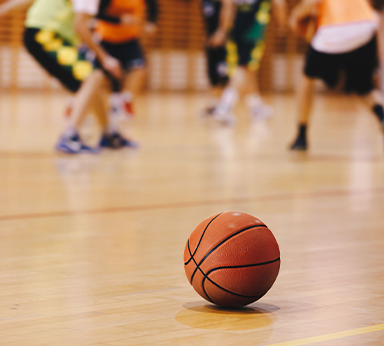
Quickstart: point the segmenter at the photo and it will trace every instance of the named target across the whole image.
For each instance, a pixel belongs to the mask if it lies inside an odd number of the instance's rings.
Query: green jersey
[[[76,35],[74,27],[74,14],[70,0],[36,0],[27,12],[27,18],[25,24],[27,28],[34,28],[52,31],[58,34],[65,39],[73,44],[76,42]]]

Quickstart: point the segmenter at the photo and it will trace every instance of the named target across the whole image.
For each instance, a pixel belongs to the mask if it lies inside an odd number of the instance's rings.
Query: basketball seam
[[[189,264],[192,259],[192,258],[196,253],[201,243],[203,237],[207,229],[212,222],[221,215],[224,214],[222,213],[224,212],[220,213],[210,220],[210,221],[205,228],[203,232],[195,249],[193,254],[192,255],[190,251],[191,258],[186,262],[183,264],[185,265]],[[189,239],[188,242],[189,244]]]
[[[207,257],[214,251],[227,241],[235,236],[244,232],[250,229],[263,227],[264,228],[269,228],[265,225],[254,225],[243,229],[237,232],[232,234],[223,240],[208,252],[198,264],[194,261],[196,263],[196,267],[191,277],[191,285],[193,280],[193,278],[199,268],[202,272],[204,274],[200,267]],[[192,258],[193,258],[194,255],[191,254]]]
[[[271,264],[280,261],[280,257],[276,259],[275,260],[266,262],[248,265],[236,266],[226,266],[214,268],[209,271],[205,274],[203,272],[204,278],[202,284],[204,292],[206,292],[204,285],[206,279],[210,281],[213,284],[224,291],[237,296],[245,298],[249,298],[254,299],[259,297],[261,298],[264,294],[256,296],[252,296],[242,295],[238,293],[233,292],[227,289],[226,289],[218,284],[210,278],[207,276],[215,270],[224,269],[243,268],[255,266],[259,266]]]
[[[251,264],[244,265],[230,266],[226,266],[216,267],[210,270],[206,273],[207,276],[214,271],[224,269],[238,269],[250,267],[254,267],[266,265],[274,263],[280,261],[280,257],[276,259],[274,259],[274,260],[261,263]]]
[[[188,247],[188,250],[191,256],[191,260],[192,259],[196,266],[197,269],[198,267],[197,262],[195,260],[190,250],[189,242],[189,238],[187,243]],[[208,300],[210,300],[212,302],[216,304],[210,296],[209,296],[204,287],[204,284],[202,284],[202,288],[205,294],[208,298]],[[205,274],[199,267],[199,269],[202,273],[204,276],[205,278]],[[192,276],[191,279],[190,283],[192,286]]]

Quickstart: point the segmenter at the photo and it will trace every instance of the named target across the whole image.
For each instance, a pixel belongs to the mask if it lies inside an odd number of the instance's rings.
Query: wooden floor
[[[275,95],[267,99],[275,108],[275,115],[267,124],[251,123],[243,106],[238,109],[239,123],[231,130],[201,121],[196,115],[205,102],[204,95],[151,94],[136,102],[138,118],[125,126],[129,134],[141,143],[141,149],[72,157],[55,154],[53,148],[63,122],[60,116],[66,100],[65,95],[34,93],[2,94],[0,99],[0,345],[14,346],[141,345],[274,345],[287,346],[315,344],[321,346],[384,345],[384,139],[373,116],[356,99],[324,96],[317,97],[311,131],[311,148],[307,154],[292,154],[286,149],[295,134],[295,102],[292,96]],[[223,210],[243,211],[255,215],[265,222],[274,233],[280,245],[282,265],[277,281],[266,296],[246,309],[235,311],[219,310],[198,296],[185,278],[183,266],[183,251],[188,236],[201,220]],[[94,124],[90,121],[83,134],[90,142],[96,141]]]

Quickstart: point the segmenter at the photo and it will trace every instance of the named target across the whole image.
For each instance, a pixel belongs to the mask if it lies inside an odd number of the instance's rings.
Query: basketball
[[[202,221],[191,234],[187,242],[184,253],[184,266],[187,278],[198,294],[208,301],[223,307],[233,308],[247,305],[259,299],[266,294],[276,280],[280,266],[280,253],[278,244],[273,234],[263,222],[251,215],[239,212],[225,212],[212,216]]]

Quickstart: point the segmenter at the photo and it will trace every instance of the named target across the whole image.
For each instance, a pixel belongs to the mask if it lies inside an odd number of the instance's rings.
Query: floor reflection
[[[245,307],[237,309],[226,309],[218,307],[214,305],[208,304],[201,302],[195,302],[183,305],[184,309],[177,314],[175,318],[179,322],[190,327],[194,328],[227,331],[235,331],[259,329],[270,325],[275,321],[275,316],[272,311],[280,309],[274,305],[262,304],[262,307],[255,306]],[[268,337],[271,331],[271,329],[264,331],[266,332],[263,339]]]

